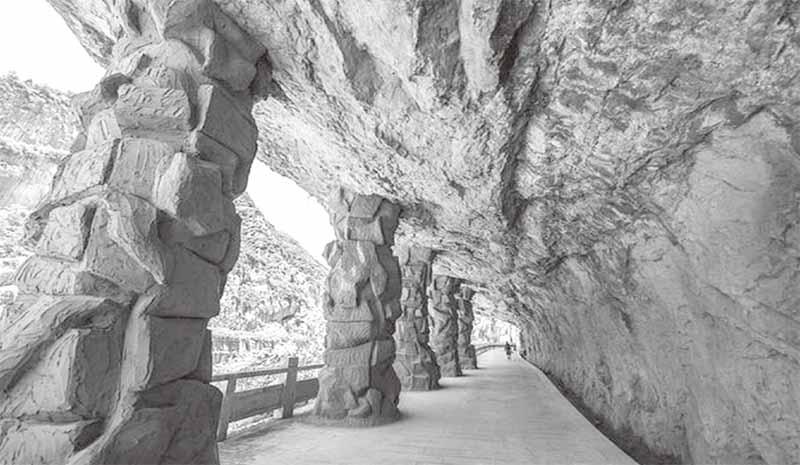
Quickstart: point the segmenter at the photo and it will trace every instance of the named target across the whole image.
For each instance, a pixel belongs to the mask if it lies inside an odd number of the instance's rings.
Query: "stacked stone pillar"
[[[324,360],[325,367],[319,373],[319,392],[314,411],[318,421],[355,425],[373,425],[395,420],[398,416],[400,382],[392,366],[395,359],[395,320],[402,314],[399,301],[402,285],[399,265],[391,250],[398,221],[399,207],[376,195],[362,195],[343,189],[336,189],[329,200],[329,212],[337,239],[326,247],[325,256],[331,267],[323,300],[324,317],[327,321]]]
[[[440,371],[433,351],[429,345],[430,334],[427,289],[431,279],[431,268],[432,250],[425,248],[408,246],[397,249],[397,255],[400,261],[403,287],[401,299],[402,315],[398,320],[394,337],[397,345],[397,352],[394,368],[399,377],[404,390],[430,390],[439,388]]]
[[[462,369],[477,369],[477,359],[475,347],[472,344],[471,338],[475,316],[474,315],[472,301],[475,291],[462,283],[460,290],[456,295],[456,299],[458,307],[458,344],[459,362]]]
[[[442,275],[434,275],[429,289],[431,325],[431,345],[436,355],[436,359],[441,371],[441,377],[451,377],[462,376],[462,370],[460,365],[458,347],[458,317],[456,296],[460,288],[460,279]]]
[[[95,90],[76,99],[85,130],[58,172],[46,202],[32,215],[28,232],[37,252],[16,272],[22,313],[0,336],[0,463],[137,464],[185,463],[218,464],[215,436],[221,393],[211,385],[211,336],[206,323],[217,314],[225,277],[238,257],[240,222],[231,199],[243,192],[256,149],[257,131],[251,115],[252,93],[266,77],[261,62],[266,50],[208,0],[133,1],[117,2],[125,33],[116,44],[107,75]]]

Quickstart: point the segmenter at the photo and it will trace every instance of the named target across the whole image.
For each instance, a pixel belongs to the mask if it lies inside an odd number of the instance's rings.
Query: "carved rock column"
[[[440,371],[433,351],[429,345],[429,318],[427,288],[431,279],[431,263],[432,253],[430,249],[418,247],[404,247],[397,250],[401,268],[403,287],[401,299],[402,315],[398,320],[394,337],[397,345],[397,357],[394,364],[394,368],[400,379],[403,389],[410,390],[430,390],[439,388]]]
[[[449,276],[435,275],[429,288],[430,300],[431,304],[430,308],[432,336],[431,340],[433,349],[443,377],[463,376],[459,360],[458,345],[458,326],[457,303],[454,295],[459,291],[461,280]]]
[[[338,188],[330,197],[329,209],[337,240],[326,246],[325,255],[331,267],[324,299],[324,316],[327,322],[325,364],[319,375],[319,394],[314,409],[318,419],[340,421],[345,424],[367,425],[388,422],[397,418],[400,383],[392,367],[395,357],[395,343],[393,337],[395,321],[401,314],[399,300],[402,286],[399,265],[391,250],[398,221],[399,207],[378,196],[357,194]]]
[[[126,33],[116,45],[108,73],[95,90],[76,99],[85,131],[74,146],[76,150],[61,166],[45,203],[32,215],[28,233],[38,252],[17,270],[21,314],[0,337],[0,463],[139,464],[181,463],[218,464],[215,434],[222,394],[211,384],[211,339],[206,322],[217,313],[226,275],[238,257],[239,221],[231,200],[243,191],[256,147],[257,131],[251,115],[251,85],[266,77],[260,60],[266,51],[209,1],[118,2]]]
[[[462,369],[477,369],[477,360],[475,348],[471,342],[471,334],[473,329],[474,317],[472,298],[474,295],[474,291],[468,287],[462,284],[460,292],[456,294],[456,299],[458,306],[458,344],[459,362]]]

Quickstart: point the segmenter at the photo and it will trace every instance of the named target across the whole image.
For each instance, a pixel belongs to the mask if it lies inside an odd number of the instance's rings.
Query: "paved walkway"
[[[370,428],[346,428],[314,426],[298,420],[273,422],[260,431],[245,433],[220,444],[221,465],[300,465],[304,464],[359,465],[440,465],[593,464],[636,464],[583,418],[538,369],[519,359],[508,361],[500,350],[495,350],[479,357],[481,369],[467,371],[465,377],[443,379],[443,389],[430,392],[405,392],[401,394],[402,419],[392,424]]]

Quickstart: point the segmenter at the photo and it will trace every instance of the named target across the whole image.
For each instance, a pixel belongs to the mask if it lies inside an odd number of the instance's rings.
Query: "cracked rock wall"
[[[319,198],[339,184],[385,197],[404,207],[398,239],[438,251],[433,272],[472,281],[495,314],[516,320],[522,329],[530,358],[604,420],[601,426],[638,455],[690,463],[793,463],[800,457],[800,358],[798,184],[800,140],[798,3],[784,0],[440,0],[289,0],[278,2],[219,0],[219,4],[269,50],[274,80],[269,90],[273,98],[255,108],[261,146],[259,157]],[[80,2],[49,0],[62,13],[90,52],[102,62],[121,25],[103,12],[110,0]]]

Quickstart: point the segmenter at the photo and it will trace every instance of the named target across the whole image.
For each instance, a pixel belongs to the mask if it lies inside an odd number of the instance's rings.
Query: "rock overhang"
[[[387,197],[404,207],[399,240],[437,249],[436,267],[444,272],[486,285],[499,295],[515,293],[514,288],[534,286],[568,257],[593,255],[598,243],[614,242],[644,221],[657,229],[680,197],[697,148],[712,141],[715,129],[739,125],[760,112],[767,112],[796,139],[800,94],[791,63],[798,53],[792,11],[762,1],[748,9],[734,0],[711,6],[701,2],[683,7],[673,1],[609,4],[496,0],[488,2],[378,2],[299,0],[275,3],[245,0],[215,2],[267,48],[272,71],[271,97],[257,105],[254,113],[260,132],[258,157],[277,172],[288,177],[320,200],[335,186],[342,185]],[[103,62],[123,29],[116,8],[137,8],[137,1],[92,0],[78,3],[50,0],[92,55]]]
[[[749,404],[750,385],[697,360],[718,359],[721,365],[746,370],[749,351],[762,344],[798,363],[789,335],[797,325],[792,265],[798,250],[796,206],[787,201],[799,190],[788,178],[797,171],[800,110],[798,10],[789,2],[766,0],[599,2],[584,0],[540,2],[522,0],[440,1],[295,0],[283,2],[231,0],[216,2],[267,48],[272,69],[271,97],[254,108],[259,130],[259,158],[321,200],[336,184],[383,196],[404,207],[399,239],[439,250],[433,271],[472,280],[480,290],[475,306],[520,322],[526,332],[538,336],[536,361],[579,391],[608,385],[608,395],[587,394],[585,401],[615,424],[638,429],[650,447],[681,457],[725,457],[717,443],[738,443],[751,456],[785,457],[758,418],[759,407]],[[93,55],[102,61],[123,25],[114,23],[111,1],[71,2],[51,0]],[[729,405],[740,405],[743,432],[715,428],[719,420],[695,421],[651,412],[684,411],[672,399],[691,398],[701,404],[716,387],[686,367],[696,365],[737,386]],[[720,355],[721,340],[753,342],[731,355]],[[627,395],[644,406],[621,421]],[[756,379],[781,376],[780,371],[747,371]],[[693,436],[676,439],[663,432],[682,430]],[[652,408],[649,397],[657,396],[667,407]],[[790,399],[773,389],[774,399]],[[751,172],[764,174],[753,182]]]
[[[405,207],[401,238],[443,251],[436,262],[451,273],[479,282],[514,273],[541,275],[565,256],[588,253],[594,243],[628,225],[652,208],[650,196],[664,189],[662,178],[678,171],[692,148],[706,141],[717,126],[739,122],[766,106],[780,118],[796,121],[798,90],[789,84],[792,58],[796,53],[786,15],[763,4],[749,11],[747,19],[761,34],[731,25],[738,2],[715,6],[692,5],[682,9],[675,2],[623,3],[616,6],[579,2],[492,1],[488,2],[378,2],[299,0],[284,3],[230,0],[216,2],[267,48],[273,73],[272,97],[256,106],[255,115],[261,131],[259,158],[321,200],[337,184],[389,197]],[[79,3],[51,0],[90,52],[101,61],[122,29],[113,8],[136,7],[132,0],[117,6],[106,0]]]

